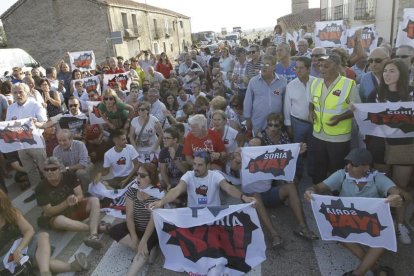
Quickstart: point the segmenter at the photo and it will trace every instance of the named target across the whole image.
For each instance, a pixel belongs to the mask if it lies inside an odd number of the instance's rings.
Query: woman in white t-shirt
[[[147,102],[141,102],[138,107],[139,116],[135,117],[131,122],[129,137],[131,143],[139,153],[139,161],[142,163],[147,163],[158,157],[159,150],[159,146],[162,139],[163,134],[161,125],[157,118],[149,114],[150,110],[150,104]]]
[[[222,55],[219,61],[220,66],[220,70],[225,72],[226,73],[230,71],[233,71],[234,65],[235,62],[233,57],[229,54],[229,50],[228,48],[224,48],[222,51]]]

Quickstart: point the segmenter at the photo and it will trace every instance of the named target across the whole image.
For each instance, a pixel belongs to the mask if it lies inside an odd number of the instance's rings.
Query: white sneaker
[[[409,231],[406,226],[402,224],[398,224],[397,234],[401,243],[406,244],[411,244],[411,239],[409,235]]]

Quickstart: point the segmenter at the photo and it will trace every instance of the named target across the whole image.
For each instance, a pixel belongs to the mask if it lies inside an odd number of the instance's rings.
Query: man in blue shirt
[[[281,43],[277,46],[276,51],[277,57],[279,61],[276,66],[275,69],[275,73],[279,75],[279,76],[283,76],[287,81],[288,83],[295,78],[296,78],[296,73],[294,68],[296,64],[295,61],[291,61],[290,58],[290,46],[286,43]]]

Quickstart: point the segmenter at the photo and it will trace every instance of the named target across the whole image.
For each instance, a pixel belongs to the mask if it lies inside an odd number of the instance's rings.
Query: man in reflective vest
[[[343,159],[350,150],[350,146],[352,123],[352,112],[349,108],[351,103],[360,103],[360,98],[354,81],[345,77],[340,75],[340,57],[336,54],[330,54],[320,57],[320,67],[321,77],[314,80],[310,86],[309,111],[309,119],[313,124],[313,145],[315,154],[314,159],[315,164],[314,171],[310,173],[313,178],[313,183],[317,184],[325,179],[327,175],[345,167]]]

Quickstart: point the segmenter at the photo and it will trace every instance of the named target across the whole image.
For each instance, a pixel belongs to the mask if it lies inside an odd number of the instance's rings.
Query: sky
[[[248,1],[222,0],[141,0],[139,2],[172,10],[191,17],[192,32],[211,31],[219,32],[222,27],[226,27],[227,31],[231,31],[234,26],[242,27],[242,31],[255,28],[270,27],[276,25],[277,18],[291,13],[291,1],[281,0],[254,0],[251,2]],[[18,0],[1,0],[0,9],[1,14]],[[320,0],[309,0],[310,8],[319,7]]]

